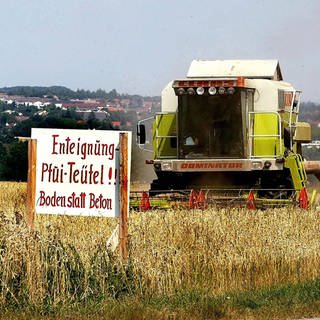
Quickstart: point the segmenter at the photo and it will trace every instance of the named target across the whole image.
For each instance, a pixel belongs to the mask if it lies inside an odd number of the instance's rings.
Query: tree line
[[[56,98],[64,100],[65,99],[78,99],[99,98],[111,100],[119,96],[120,96],[114,88],[109,93],[102,89],[99,89],[95,91],[86,90],[82,89],[72,90],[63,86],[52,86],[48,87],[40,86],[15,86],[13,87],[6,87],[0,88],[0,92],[6,94],[10,96],[18,96],[48,98],[56,99]]]
[[[51,86],[47,87],[43,86],[15,86],[13,87],[6,87],[0,88],[0,93],[6,94],[10,96],[15,96],[36,97],[62,100],[75,99],[83,100],[84,99],[102,99],[106,100],[111,101],[116,98],[129,98],[133,101],[141,102],[143,97],[139,95],[119,94],[116,89],[112,89],[112,90],[108,92],[101,88],[94,91],[87,90],[81,89],[73,90],[63,86]],[[160,97],[151,97],[149,98],[158,100]]]

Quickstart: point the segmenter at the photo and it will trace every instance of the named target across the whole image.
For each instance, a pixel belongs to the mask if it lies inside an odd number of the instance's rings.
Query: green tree
[[[3,143],[0,142],[0,180],[4,180],[6,167],[7,151]]]
[[[27,142],[22,142],[17,140],[8,146],[6,154],[4,158],[1,162],[1,179],[9,181],[27,181],[28,159],[28,154],[27,150],[28,146]]]
[[[118,97],[119,95],[115,89],[112,89],[108,94],[108,99],[111,100],[112,100]]]

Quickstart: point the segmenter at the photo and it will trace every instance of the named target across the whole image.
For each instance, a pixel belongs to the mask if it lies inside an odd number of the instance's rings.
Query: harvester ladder
[[[301,155],[299,154],[291,153],[285,158],[285,162],[284,166],[290,170],[291,175],[293,182],[294,188],[295,190],[299,190],[303,189],[306,185],[307,179],[307,175],[303,165],[303,160]]]

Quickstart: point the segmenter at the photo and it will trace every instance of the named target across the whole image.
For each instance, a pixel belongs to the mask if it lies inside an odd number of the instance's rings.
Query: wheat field
[[[268,287],[277,284],[297,283],[320,278],[320,236],[319,213],[315,210],[303,210],[296,208],[286,208],[257,211],[238,208],[224,209],[212,208],[205,210],[175,210],[140,212],[132,211],[129,217],[129,257],[127,262],[123,264],[116,253],[107,252],[106,242],[117,224],[116,219],[42,215],[36,216],[35,231],[30,231],[25,222],[26,208],[26,184],[2,182],[0,198],[0,304],[31,304],[37,306],[47,303],[55,305],[99,296],[116,297],[126,294],[144,296],[169,295],[181,290],[198,290],[215,295],[223,293]]]

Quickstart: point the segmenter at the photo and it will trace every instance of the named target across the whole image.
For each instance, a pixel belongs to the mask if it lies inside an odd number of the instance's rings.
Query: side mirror
[[[146,140],[146,132],[145,125],[142,124],[138,124],[137,129],[137,140],[138,144],[145,144]]]

